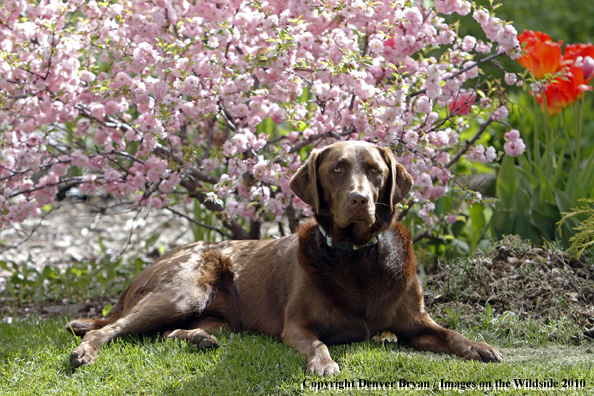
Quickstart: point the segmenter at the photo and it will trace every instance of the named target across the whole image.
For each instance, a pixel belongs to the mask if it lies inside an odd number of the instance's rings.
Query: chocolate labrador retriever
[[[314,218],[302,223],[294,235],[272,240],[226,241],[220,243],[198,242],[177,248],[164,255],[140,274],[123,294],[107,320],[75,319],[66,326],[77,335],[84,335],[81,344],[71,353],[70,362],[73,367],[94,363],[100,346],[116,337],[158,329],[165,330],[164,337],[183,339],[205,348],[217,346],[217,342],[209,333],[225,327],[233,331],[248,330],[278,337],[307,357],[307,373],[323,376],[337,373],[340,367],[332,359],[326,345],[365,341],[378,332],[392,331],[399,341],[416,349],[449,353],[468,359],[497,363],[503,358],[496,349],[485,343],[472,341],[453,331],[442,328],[429,317],[424,307],[422,290],[416,272],[417,266],[411,245],[410,234],[400,223],[393,221],[395,205],[405,197],[412,187],[413,179],[395,159],[391,150],[363,142],[340,142],[312,152],[308,162],[299,169],[290,184],[295,194],[316,210]]]

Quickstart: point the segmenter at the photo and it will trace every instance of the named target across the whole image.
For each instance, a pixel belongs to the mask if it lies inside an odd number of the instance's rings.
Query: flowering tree
[[[133,196],[140,207],[169,208],[178,199],[196,199],[223,221],[219,232],[233,238],[258,237],[261,221],[279,221],[285,213],[293,224],[299,214],[310,214],[312,210],[290,192],[289,181],[311,149],[341,140],[362,139],[395,149],[399,160],[416,179],[416,187],[401,214],[417,213],[427,231],[441,221],[455,221],[455,214],[435,216],[433,202],[446,194],[457,178],[452,166],[462,159],[488,163],[499,157],[495,149],[477,143],[492,122],[504,120],[508,113],[500,81],[480,73],[479,65],[503,54],[516,58],[521,54],[514,27],[494,16],[493,11],[464,0],[437,0],[431,9],[415,1],[327,0],[248,1],[234,0],[129,0],[101,2],[81,0],[27,2],[23,0],[6,0],[0,12],[0,119],[3,137],[0,158],[0,222],[3,227],[41,213],[41,208],[53,201],[60,185],[75,184],[85,193],[107,192],[118,197]],[[455,25],[447,24],[441,14],[471,14],[482,27],[488,40],[457,36]],[[465,142],[459,136],[471,128],[471,119],[476,125]],[[512,133],[506,137],[518,147],[519,135]]]

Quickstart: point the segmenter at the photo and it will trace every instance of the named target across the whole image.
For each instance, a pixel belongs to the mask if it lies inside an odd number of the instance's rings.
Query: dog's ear
[[[303,201],[314,208],[315,213],[319,213],[320,205],[320,192],[318,188],[318,161],[319,155],[322,150],[314,149],[311,153],[307,162],[300,167],[297,172],[292,178],[290,182],[290,187],[295,194]]]
[[[383,149],[386,162],[390,171],[387,182],[386,190],[386,194],[389,194],[388,203],[392,214],[394,211],[394,206],[403,200],[412,188],[414,181],[412,177],[401,164],[397,162],[392,151],[389,147],[384,147]]]

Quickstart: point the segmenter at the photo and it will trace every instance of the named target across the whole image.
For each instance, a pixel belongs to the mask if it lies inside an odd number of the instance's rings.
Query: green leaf
[[[520,173],[536,188],[539,184],[539,180],[529,171],[522,167],[518,166],[517,165],[516,170]]]
[[[112,309],[112,305],[111,303],[107,303],[102,310],[102,314],[105,318],[111,311]]]
[[[473,231],[472,242],[471,250],[474,252],[481,236],[486,226],[486,222],[484,214],[484,206],[479,204],[474,204],[469,208],[470,215],[472,222]]]
[[[549,182],[549,180],[542,170],[541,166],[540,166],[535,162],[533,162],[533,168],[534,172],[539,179],[540,195],[540,202],[542,203],[546,200],[552,200],[553,196],[551,188],[555,187]]]
[[[518,180],[514,163],[514,158],[510,156],[505,156],[498,174],[496,185],[497,194],[505,208],[511,208],[518,188]]]
[[[576,175],[575,171],[574,169],[570,172],[565,191],[566,194],[571,203],[571,207],[578,207],[578,201],[583,198],[586,198],[586,193],[581,185],[578,180],[579,175]]]
[[[562,191],[555,187],[553,187],[553,191],[555,198],[557,204],[561,212],[569,212],[571,209],[571,201],[565,192]]]
[[[537,229],[538,233],[548,240],[554,240],[555,238],[554,232],[556,223],[555,219],[548,214],[543,211],[536,208],[532,208],[532,214],[530,217],[531,224]]]

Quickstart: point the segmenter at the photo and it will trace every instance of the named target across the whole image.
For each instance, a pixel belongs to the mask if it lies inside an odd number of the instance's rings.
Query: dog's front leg
[[[501,362],[503,358],[500,352],[495,348],[486,343],[473,341],[454,331],[443,328],[435,323],[425,314],[423,318],[419,321],[419,325],[415,330],[411,332],[412,336],[409,342],[412,347],[418,350],[423,350],[439,352],[444,352],[457,355],[468,360],[475,360],[483,362]]]
[[[329,376],[339,372],[340,370],[338,364],[331,359],[327,346],[317,338],[313,332],[304,326],[297,323],[287,323],[281,336],[284,342],[298,351],[306,357],[307,361],[307,373],[312,374],[316,373],[321,377],[326,375]]]

